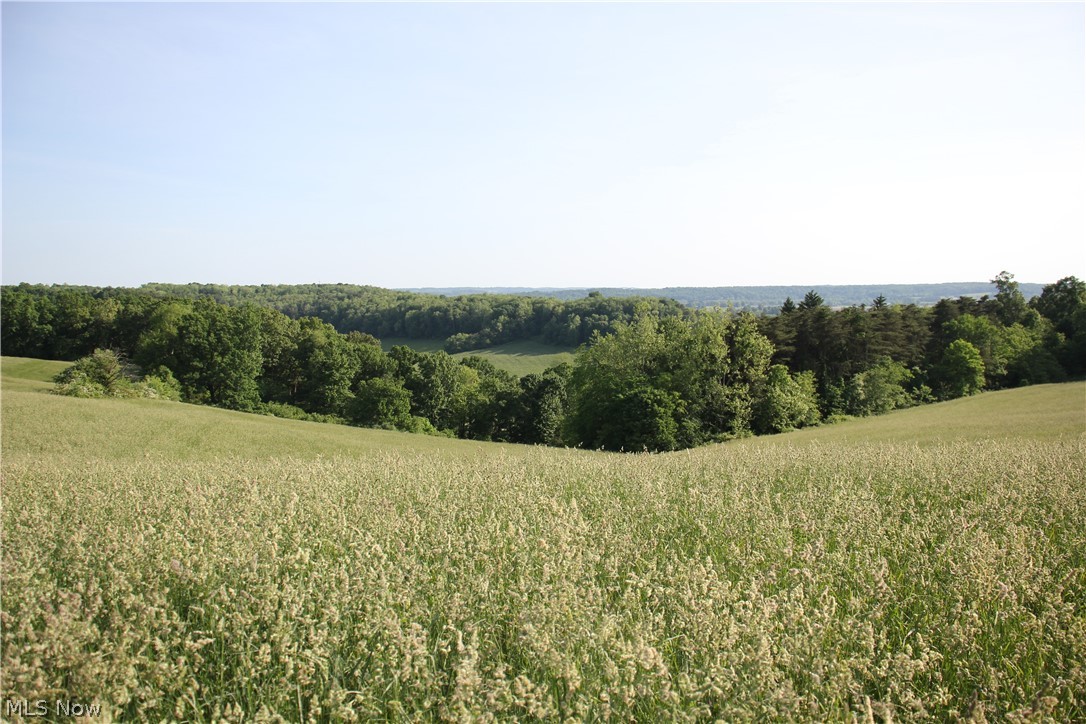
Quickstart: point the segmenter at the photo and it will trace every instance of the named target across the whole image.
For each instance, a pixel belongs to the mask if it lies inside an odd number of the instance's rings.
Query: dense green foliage
[[[99,349],[75,362],[54,376],[55,392],[63,395],[87,398],[114,397],[144,397],[178,401],[181,396],[180,386],[169,368],[160,367],[152,373],[141,378],[117,351]]]
[[[1001,391],[814,429],[655,456],[500,445],[297,422],[153,400],[71,399],[42,393],[57,366],[4,358],[3,395],[0,699],[68,699],[102,706],[104,721],[787,721],[1082,721],[1086,716],[1086,451],[1083,383]]]
[[[703,312],[690,321],[646,317],[608,337],[600,339],[579,354],[570,383],[570,413],[567,422],[567,437],[570,443],[613,450],[671,450],[749,433],[753,402],[773,351],[767,339],[758,332],[753,317]]]
[[[872,305],[831,310],[816,293],[809,293],[799,305],[786,300],[779,315],[760,317],[761,329],[775,345],[774,361],[785,365],[794,372],[814,372],[823,415],[864,414],[887,410],[886,400],[894,399],[893,407],[927,401],[931,396],[947,399],[981,389],[975,382],[976,361],[958,341],[966,342],[979,353],[983,376],[982,388],[991,389],[1057,381],[1082,372],[1086,341],[1086,285],[1072,276],[1043,288],[1041,295],[1028,302],[1006,271],[993,281],[998,291],[994,297],[944,299],[929,309],[912,305],[890,305],[877,298]],[[872,383],[884,386],[880,403],[861,402],[860,388],[869,388]],[[899,392],[884,385],[902,388]]]
[[[995,296],[946,298],[932,307],[890,304],[882,294],[867,305],[833,309],[812,289],[797,303],[787,298],[776,316],[688,309],[666,299],[609,299],[597,293],[572,301],[506,295],[447,298],[342,285],[289,287],[146,286],[138,290],[21,286],[3,288],[3,349],[14,355],[74,359],[100,349],[115,349],[168,388],[178,385],[185,401],[296,418],[438,433],[474,439],[567,445],[616,450],[671,450],[747,434],[779,432],[849,415],[864,416],[989,389],[1057,381],[1083,373],[1086,348],[1086,284],[1070,276],[1046,287],[1028,302],[1009,273],[994,278]],[[422,353],[401,344],[383,352],[374,332],[436,338],[450,350],[532,338],[584,343],[571,366],[517,378],[480,356]]]
[[[486,348],[516,340],[537,339],[552,345],[575,347],[588,341],[596,333],[609,334],[620,324],[632,322],[639,314],[650,313],[663,317],[686,315],[688,309],[672,299],[640,296],[607,297],[595,291],[573,299],[563,300],[542,296],[480,294],[449,297],[352,285],[272,285],[250,286],[147,284],[140,288],[140,293],[186,299],[209,298],[227,305],[253,304],[281,311],[292,318],[317,317],[342,332],[359,331],[379,338],[394,337],[444,340],[444,350],[451,353]]]
[[[784,365],[776,364],[769,368],[752,411],[752,424],[755,431],[762,434],[785,432],[798,428],[817,424],[821,417],[819,409],[813,373],[808,371],[792,375]]]

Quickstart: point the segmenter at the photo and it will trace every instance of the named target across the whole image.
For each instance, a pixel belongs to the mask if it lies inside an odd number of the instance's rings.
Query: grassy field
[[[554,346],[532,341],[517,341],[485,349],[475,350],[454,354],[453,358],[462,358],[468,356],[479,356],[485,358],[499,368],[520,376],[541,372],[550,367],[563,363],[573,363],[573,351],[568,348]],[[421,352],[435,352],[443,349],[443,340],[420,340],[400,338],[382,339],[382,346],[386,351],[396,345],[405,345]]]
[[[401,450],[406,452],[451,451],[455,454],[482,454],[500,448],[518,450],[521,446],[480,443],[381,430],[369,430],[312,422],[301,422],[189,404],[140,399],[77,399],[48,394],[50,378],[65,367],[68,363],[3,357],[0,362],[3,379],[3,411],[2,444],[5,457],[57,455],[109,460],[157,459],[162,461],[255,458],[310,458],[326,456],[366,456],[380,451]]]
[[[70,363],[57,361],[10,357],[0,357],[0,373],[4,377],[3,391],[13,390],[48,389],[49,384],[54,377],[70,365]]]
[[[1084,720],[1086,706],[1086,385],[1078,383],[1011,390],[817,429],[662,455],[625,455],[480,443],[296,422],[152,400],[76,400],[46,394],[52,363],[3,359],[2,693],[5,699],[74,698],[122,719],[338,721],[431,719],[734,720]]]

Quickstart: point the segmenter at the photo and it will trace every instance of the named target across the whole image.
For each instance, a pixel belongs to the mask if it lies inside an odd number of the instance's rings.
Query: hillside
[[[56,363],[2,359],[3,527],[3,698],[91,701],[124,719],[313,719],[504,718],[663,720],[789,720],[1010,718],[1076,720],[1086,717],[1086,453],[1086,383],[1047,385],[995,393],[799,432],[658,455],[635,455],[473,442],[292,421],[154,400],[81,400],[47,394]]]
[[[181,460],[295,458],[311,458],[325,456],[366,456],[382,451],[397,450],[421,453],[437,450],[471,455],[483,450],[520,448],[381,430],[367,430],[339,425],[294,421],[197,405],[138,399],[78,399],[49,394],[50,379],[68,363],[20,358],[3,357],[0,366],[2,372],[3,412],[2,445],[5,459],[89,457],[113,460]]]
[[[389,431],[293,421],[202,406],[147,400],[81,400],[47,394],[50,379],[68,363],[3,356],[3,447],[5,455],[42,454],[54,448],[66,454],[76,452],[108,458],[143,458],[150,455],[188,459],[207,459],[221,456],[259,458],[334,455],[367,455],[379,450],[452,451],[484,454],[493,450],[508,454],[533,448],[517,445],[475,442]],[[871,443],[933,445],[982,440],[1034,439],[1045,440],[1086,436],[1086,383],[1080,382],[999,391],[780,435],[756,437],[671,455],[693,454],[718,456],[731,450],[826,445],[862,446]],[[544,452],[558,456],[584,453],[553,448]]]

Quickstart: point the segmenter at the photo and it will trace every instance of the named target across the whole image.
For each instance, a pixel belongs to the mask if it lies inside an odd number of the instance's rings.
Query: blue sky
[[[121,285],[153,281],[243,283],[347,282],[385,286],[641,286],[938,282],[988,279],[1006,268],[1021,281],[1048,282],[1072,274],[1086,279],[1086,89],[1083,4],[151,4],[4,4],[3,11],[3,281]]]

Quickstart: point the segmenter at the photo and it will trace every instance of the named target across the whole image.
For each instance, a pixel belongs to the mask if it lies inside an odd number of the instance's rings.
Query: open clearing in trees
[[[1082,720],[1086,711],[1086,383],[1046,385],[987,394],[809,430],[660,455],[632,455],[479,443],[283,420],[152,400],[86,400],[49,395],[45,381],[60,365],[3,359],[3,696],[5,700],[72,699],[125,719],[244,720],[267,714],[289,720],[548,718],[667,720],[1008,718]]]
[[[456,360],[471,356],[479,356],[494,364],[498,368],[519,376],[543,373],[547,368],[564,363],[574,363],[574,349],[527,340],[517,340],[488,348],[456,353],[452,355]],[[403,345],[420,352],[436,352],[444,349],[444,342],[440,340],[419,340],[402,338],[381,339],[382,347],[386,352],[394,346]]]

